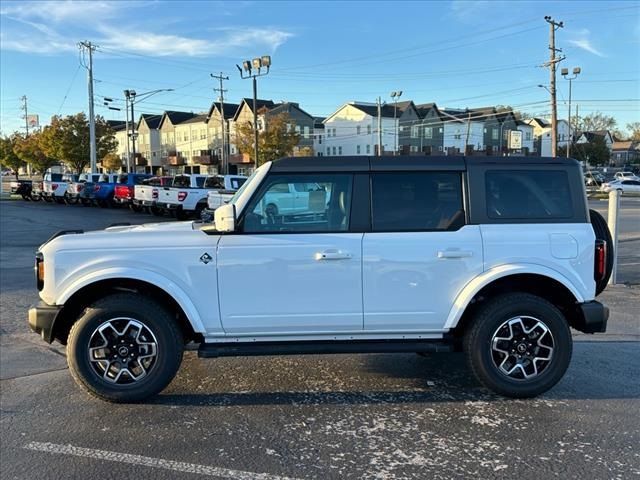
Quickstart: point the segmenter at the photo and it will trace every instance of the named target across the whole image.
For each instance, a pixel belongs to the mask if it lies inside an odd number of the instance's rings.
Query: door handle
[[[344,260],[352,258],[351,254],[347,252],[336,250],[327,250],[322,252],[317,252],[314,256],[315,260],[319,261],[330,260]]]
[[[465,258],[472,257],[473,253],[472,251],[464,250],[444,250],[437,253],[438,258],[448,259],[457,258]]]

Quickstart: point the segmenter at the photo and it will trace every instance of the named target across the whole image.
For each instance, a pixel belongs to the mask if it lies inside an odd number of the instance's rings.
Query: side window
[[[206,178],[204,185],[207,188],[224,189],[224,182],[222,178],[215,176],[214,177],[210,177]]]
[[[173,182],[172,187],[183,188],[189,187],[190,185],[190,178],[186,176],[175,176]]]
[[[295,174],[285,175],[271,175],[247,208],[247,213],[244,219],[243,232],[248,233],[311,232],[348,232],[353,178],[351,174]]]
[[[463,226],[465,221],[463,203],[461,174],[457,172],[417,172],[403,173],[375,173],[371,175],[372,197],[372,231],[414,231],[455,230]]]
[[[205,177],[196,177],[196,187],[199,188],[203,188],[205,180]]]
[[[567,173],[561,170],[533,171],[524,170],[506,171],[486,171],[485,183],[487,206],[487,214],[488,218],[505,219],[529,219],[571,218],[573,214],[572,196]]]

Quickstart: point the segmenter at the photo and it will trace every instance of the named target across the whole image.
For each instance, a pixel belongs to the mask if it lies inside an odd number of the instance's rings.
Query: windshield
[[[229,201],[228,203],[232,204],[236,204],[237,200],[242,194],[253,182],[255,178],[258,171],[259,170],[256,170],[250,175]]]

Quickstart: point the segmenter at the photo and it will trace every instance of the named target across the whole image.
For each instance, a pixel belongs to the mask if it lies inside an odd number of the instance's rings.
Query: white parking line
[[[256,473],[175,461],[137,455],[102,450],[50,443],[30,442],[23,447],[25,449],[56,454],[69,455],[94,459],[165,469],[166,470],[239,480],[297,480],[292,478],[262,473]]]

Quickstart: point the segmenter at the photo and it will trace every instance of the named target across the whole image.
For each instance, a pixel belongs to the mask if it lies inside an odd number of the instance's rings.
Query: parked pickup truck
[[[179,219],[187,218],[182,209],[182,202],[194,191],[203,189],[207,175],[191,174],[181,174],[174,177],[170,185],[159,189],[158,196],[157,207]]]
[[[95,183],[99,181],[101,174],[97,173],[81,173],[77,180],[68,184],[64,197],[65,202],[68,204],[76,204],[81,201],[84,206],[89,203],[88,197],[89,197]]]
[[[15,195],[19,195],[25,200],[31,200],[32,189],[33,183],[31,180],[21,180],[17,179],[19,180],[14,180],[10,182],[10,192]]]
[[[207,204],[206,212],[211,215],[217,208],[227,203],[242,186],[246,182],[247,178],[243,176],[226,175],[228,176],[217,176],[208,178],[204,186],[212,189],[207,192],[206,202]]]
[[[54,201],[58,203],[64,203],[65,195],[68,183],[74,182],[78,180],[78,175],[69,174],[51,173],[50,172],[45,174],[43,181],[43,189],[42,196],[45,201],[50,202]]]
[[[93,189],[90,195],[89,199],[92,204],[97,205],[103,208],[106,208],[112,205],[116,182],[118,175],[116,174],[102,174],[99,179],[98,182],[93,185]]]
[[[174,177],[166,176],[162,176],[160,177],[152,177],[144,180],[139,184],[134,186],[134,196],[132,203],[136,208],[132,209],[135,211],[141,211],[146,208],[151,213],[157,216],[163,215],[163,210],[159,209],[156,205],[158,199],[159,187],[170,185]]]
[[[119,205],[130,206],[132,210],[137,211],[141,210],[138,206],[133,204],[133,200],[135,192],[135,186],[142,184],[143,181],[151,177],[149,174],[125,173],[118,176],[114,190],[114,202]]]
[[[116,226],[100,231],[63,231],[39,247],[35,259],[36,285],[42,302],[29,310],[28,323],[47,342],[57,339],[65,345],[70,373],[81,388],[94,396],[112,402],[138,402],[164,389],[178,371],[186,344],[196,342],[201,358],[249,355],[464,351],[475,379],[498,394],[519,398],[534,397],[552,388],[565,374],[572,356],[572,328],[585,333],[606,332],[609,309],[595,298],[605,289],[613,267],[614,247],[604,218],[588,208],[580,164],[572,159],[535,157],[432,156],[326,157],[287,158],[262,164],[229,203],[216,209],[214,223],[173,222],[134,226]],[[290,183],[316,184],[323,188],[309,192],[309,213],[271,217],[261,208],[271,193],[287,190]],[[228,362],[209,367],[210,371],[224,376]],[[592,369],[610,367],[593,362]]]

